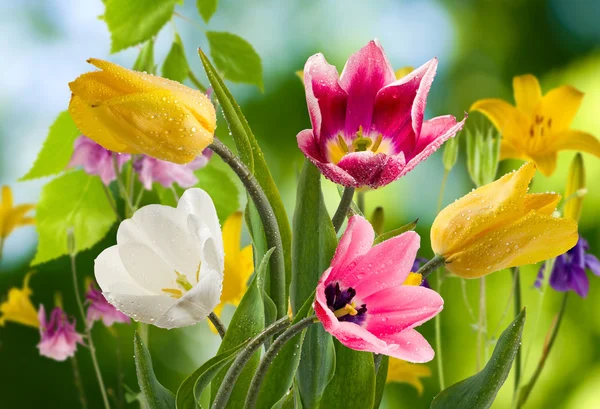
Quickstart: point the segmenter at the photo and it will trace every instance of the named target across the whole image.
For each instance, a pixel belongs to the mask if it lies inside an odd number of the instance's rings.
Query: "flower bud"
[[[587,193],[585,177],[585,169],[583,159],[581,153],[577,153],[571,164],[567,181],[565,195],[566,201],[564,211],[565,217],[576,221],[579,221],[582,209],[583,200],[583,196]]]
[[[478,129],[474,131],[467,130],[467,165],[470,177],[477,187],[493,182],[496,176],[499,161],[500,143],[500,138],[495,135],[494,129],[490,127],[487,132]]]
[[[459,137],[458,135],[453,138],[449,139],[445,144],[443,154],[443,163],[445,171],[448,172],[453,168],[456,163],[458,157],[459,143]]]

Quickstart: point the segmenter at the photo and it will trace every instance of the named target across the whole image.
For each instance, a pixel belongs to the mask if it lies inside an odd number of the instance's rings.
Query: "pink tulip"
[[[46,322],[45,308],[41,304],[38,314],[40,325],[40,329],[41,339],[37,346],[41,355],[59,361],[63,361],[70,357],[74,356],[77,348],[77,344],[83,344],[83,339],[82,335],[78,334],[75,329],[75,320],[69,322],[66,313],[59,307],[55,307],[51,314],[50,321]]]
[[[319,53],[309,58],[304,68],[304,80],[307,102],[312,128],[299,133],[297,137],[300,149],[321,171],[326,177],[336,183],[350,187],[381,187],[401,177],[430,155],[462,128],[465,120],[457,123],[455,118],[449,115],[423,120],[427,96],[436,72],[437,62],[435,58],[398,80],[378,41],[374,40],[349,58],[340,77],[334,65],[328,64],[323,55]]]
[[[334,336],[344,345],[352,349],[383,354],[411,362],[426,362],[433,359],[434,352],[427,340],[414,329],[439,313],[443,307],[443,300],[439,294],[428,288],[403,284],[409,274],[421,240],[415,232],[408,232],[383,242],[372,248],[374,233],[372,226],[361,216],[353,216],[349,221],[347,229],[340,241],[330,267],[324,273],[317,287],[314,308],[316,314],[326,330]]]
[[[97,289],[95,285],[90,284],[86,297],[88,304],[87,314],[86,318],[89,326],[91,326],[96,320],[102,320],[105,326],[109,327],[114,323],[130,323],[130,318],[119,311],[107,301],[101,291]]]
[[[99,175],[104,185],[109,185],[112,181],[116,179],[113,155],[117,155],[117,164],[120,169],[132,156],[128,154],[118,154],[106,149],[90,139],[82,135],[75,140],[74,145],[74,151],[68,167],[83,166],[85,172],[91,175]]]
[[[199,181],[193,171],[205,167],[213,153],[210,149],[205,149],[201,155],[197,157],[190,163],[182,165],[157,159],[149,156],[143,156],[136,160],[134,164],[134,169],[139,176],[139,179],[146,190],[152,190],[152,182],[157,182],[164,187],[169,188],[176,182],[181,188],[188,188],[193,186]]]

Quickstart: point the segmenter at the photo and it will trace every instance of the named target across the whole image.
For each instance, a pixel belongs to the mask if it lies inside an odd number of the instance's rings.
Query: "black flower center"
[[[356,294],[356,291],[351,287],[342,290],[340,287],[339,282],[331,283],[325,288],[325,293],[327,304],[330,309],[338,319],[340,321],[351,322],[360,325],[365,321],[367,309],[366,304],[363,304],[357,308],[356,304],[352,301]]]

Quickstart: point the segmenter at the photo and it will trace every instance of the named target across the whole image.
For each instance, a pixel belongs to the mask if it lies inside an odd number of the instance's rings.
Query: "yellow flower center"
[[[343,307],[335,311],[334,310],[334,315],[338,318],[342,317],[346,315],[357,316],[358,312],[355,307],[356,307],[355,301],[350,304],[347,304]]]
[[[539,137],[544,137],[545,133],[548,134],[551,132],[552,122],[552,118],[550,117],[546,119],[543,115],[536,115],[533,123],[530,128],[529,133],[530,138]]]
[[[363,135],[363,129],[361,125],[358,130],[349,147],[345,138],[339,133],[336,138],[327,142],[327,156],[330,161],[336,164],[347,154],[353,152],[360,152],[369,150],[375,153],[388,153],[390,150],[388,144],[382,144],[383,138],[382,134],[379,134],[375,139]]]
[[[160,290],[169,295],[173,298],[178,299],[182,297],[185,293],[193,288],[192,285],[184,274],[182,274],[175,270],[175,273],[177,277],[175,281],[182,289],[172,288],[164,288]],[[201,265],[200,261],[196,273],[196,282],[199,282],[199,278]]]

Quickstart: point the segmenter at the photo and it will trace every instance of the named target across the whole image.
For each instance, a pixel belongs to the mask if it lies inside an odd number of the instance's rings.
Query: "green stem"
[[[87,401],[84,388],[83,387],[80,373],[77,360],[74,354],[70,359],[72,366],[73,373],[74,377],[74,382],[77,389],[80,402],[82,409],[88,409]]]
[[[149,344],[149,328],[148,324],[142,322],[138,322],[138,333],[140,337],[144,344],[145,344],[147,348]]]
[[[436,353],[436,358],[438,373],[439,386],[441,391],[445,390],[445,383],[443,363],[442,345],[441,328],[441,314],[437,314],[434,319],[435,329]],[[436,287],[436,291],[440,294],[441,290],[442,280],[442,269],[439,269],[437,273]]]
[[[375,353],[373,354],[374,360],[375,373],[378,373],[380,367],[384,356],[383,354],[377,354]]]
[[[357,193],[357,205],[361,213],[365,214],[365,191],[363,190],[359,190]]]
[[[127,218],[133,214],[134,210],[128,192],[125,187],[121,179],[120,171],[119,169],[117,156],[118,154],[113,152],[112,158],[113,160],[113,166],[115,171],[116,181],[120,191],[122,197],[126,204],[126,209],[125,213]]]
[[[419,268],[419,270],[415,273],[422,274],[422,280],[425,280],[432,272],[445,265],[445,261],[444,257],[440,255],[436,255],[430,260]]]
[[[207,89],[198,79],[195,75],[191,69],[189,69],[188,72],[188,77],[197,89],[204,93],[206,93]]]
[[[486,292],[485,277],[481,277],[480,280],[479,305],[478,314],[477,339],[477,351],[476,368],[477,372],[479,372],[483,366],[485,358],[483,351],[484,344],[485,328],[486,304]]]
[[[208,317],[208,318],[214,326],[221,338],[222,339],[223,339],[226,333],[226,328],[225,326],[219,318],[214,312],[211,312]]]
[[[110,206],[112,210],[115,214],[117,218],[117,222],[121,222],[122,220],[117,208],[113,197],[108,187],[103,183],[102,182],[102,186],[105,194],[108,200]]]
[[[566,292],[563,297],[562,303],[552,328],[550,336],[548,338],[538,365],[528,384],[523,387],[519,396],[517,407],[517,409],[521,408],[526,402],[533,388],[542,372],[551,350],[557,337],[567,305],[567,301],[569,292]]]
[[[267,243],[267,248],[275,248],[270,260],[270,282],[271,290],[269,294],[277,306],[278,318],[287,317],[287,305],[285,283],[285,267],[282,241],[277,220],[270,203],[262,188],[252,173],[241,160],[237,157],[219,140],[215,138],[209,148],[223,159],[237,175],[245,187],[255,206],[260,216],[263,226]]]
[[[237,379],[245,367],[247,363],[268,338],[286,328],[290,322],[287,315],[271,325],[262,332],[255,336],[239,354],[229,368],[221,383],[213,402],[212,409],[224,409],[227,405],[230,396],[235,385]]]
[[[514,283],[514,308],[515,316],[518,316],[522,309],[521,289],[520,278],[520,271],[519,267],[513,267],[512,272]],[[514,398],[517,399],[521,379],[522,357],[522,349],[519,343],[515,360],[515,375],[514,394]]]
[[[110,406],[107,393],[101,373],[93,340],[91,331],[91,327],[87,321],[78,284],[76,265],[76,257],[73,232],[71,231],[68,233],[69,237],[69,247],[71,263],[72,276],[76,301],[78,306],[82,321],[84,325],[87,338],[87,341],[91,356],[93,365],[104,404],[105,409],[110,409]]]
[[[314,315],[303,319],[292,325],[279,336],[277,338],[269,348],[262,359],[250,384],[243,409],[254,409],[257,403],[260,389],[263,381],[271,364],[284,345],[309,326],[315,322],[316,316]]]
[[[345,189],[338,207],[332,219],[332,223],[337,234],[342,225],[350,208],[353,199],[355,188],[351,187],[346,187]]]

